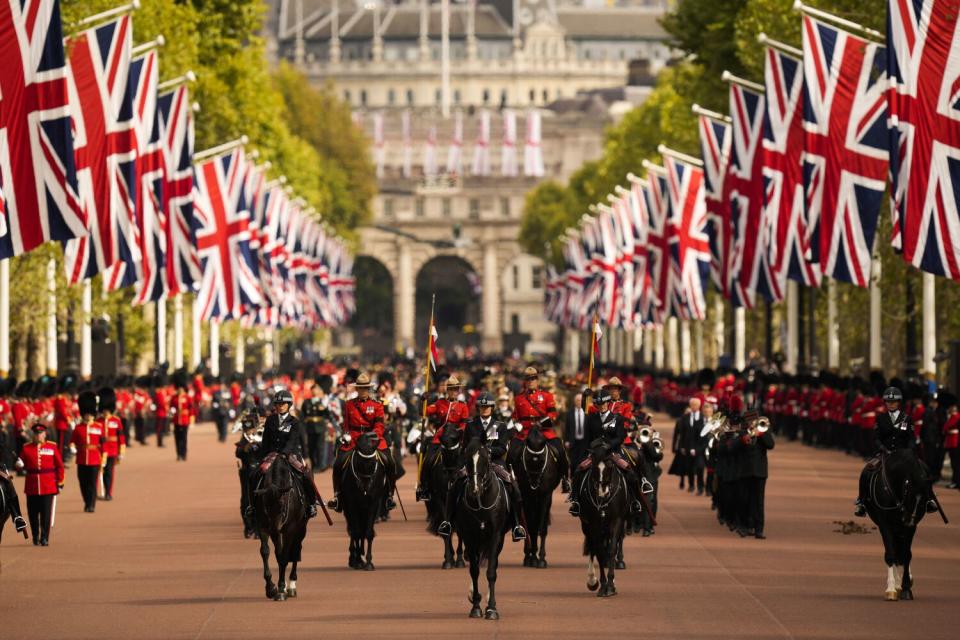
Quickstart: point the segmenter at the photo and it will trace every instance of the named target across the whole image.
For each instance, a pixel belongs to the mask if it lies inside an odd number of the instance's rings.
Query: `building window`
[[[414,104],[414,93],[412,89],[407,89],[406,92],[406,100],[408,105],[413,106]]]
[[[542,284],[543,270],[542,266],[534,266],[532,270],[532,287],[535,289],[542,289]]]
[[[349,90],[345,90],[344,93],[344,101],[349,104],[351,101],[351,93]]]
[[[391,198],[384,198],[383,203],[383,214],[385,218],[394,218],[394,200]]]
[[[395,90],[391,88],[388,91],[387,97],[388,103],[391,106],[395,104],[395,100],[396,96],[395,94]]]
[[[490,97],[490,93],[489,89],[483,89],[482,96],[482,100],[484,105],[489,104]]]
[[[480,217],[480,203],[478,198],[471,198],[469,201],[469,218],[472,220],[478,220]]]
[[[415,201],[415,217],[421,218],[425,216],[425,199],[422,197],[417,197]]]
[[[362,107],[367,105],[367,91],[365,90],[361,90],[360,95],[360,99]]]
[[[455,104],[460,104],[461,100],[461,93],[459,89],[458,90],[454,90],[453,95],[453,100]]]
[[[435,101],[437,105],[441,105],[442,103],[442,90],[438,88],[435,92]]]
[[[452,202],[450,198],[444,198],[442,201],[442,213],[443,217],[447,218],[451,217],[452,213]]]
[[[508,90],[502,89],[500,93],[500,106],[505,107],[508,103]]]
[[[520,328],[519,315],[514,312],[511,316],[511,334],[520,334]]]
[[[519,290],[520,286],[519,285],[519,268],[516,264],[512,268],[512,282],[514,290]]]
[[[529,92],[529,99],[530,103],[534,103],[536,98],[536,93],[534,89],[530,89]]]
[[[549,90],[545,88],[542,92],[543,102],[546,103],[549,101]]]
[[[500,207],[501,213],[503,217],[510,217],[511,213],[510,199],[507,197],[500,197]]]

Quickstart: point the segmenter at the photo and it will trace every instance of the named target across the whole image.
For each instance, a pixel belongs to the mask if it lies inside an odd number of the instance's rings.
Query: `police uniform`
[[[246,435],[256,429],[258,418],[256,413],[252,413],[245,417],[244,434],[235,444],[235,456],[238,461],[238,472],[241,488],[240,510],[244,528],[244,537],[248,538],[254,535],[254,520],[252,512],[252,482],[255,477],[260,460],[260,454],[261,442]]]
[[[55,499],[64,483],[64,468],[60,451],[55,442],[29,442],[23,446],[18,457],[19,462],[26,474],[24,492],[26,496],[29,521],[34,545],[48,546],[49,534],[54,521]],[[44,432],[44,426],[38,423],[33,428],[34,433]]]
[[[329,410],[326,403],[326,398],[315,395],[303,401],[300,412],[303,419],[307,441],[307,453],[314,469],[322,471],[324,468],[322,464],[322,449],[326,446],[325,439],[329,417]]]
[[[521,426],[521,430],[511,442],[507,460],[513,465],[517,463],[527,437],[533,427],[538,427],[555,454],[564,491],[569,493],[569,461],[565,448],[554,427],[558,417],[556,403],[553,394],[544,390],[527,388],[515,397],[513,417]],[[539,374],[535,368],[527,367],[524,371],[525,380],[537,380]]]

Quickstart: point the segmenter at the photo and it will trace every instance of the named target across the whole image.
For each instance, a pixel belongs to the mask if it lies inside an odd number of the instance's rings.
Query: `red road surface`
[[[618,598],[600,600],[586,590],[579,528],[557,493],[548,545],[549,569],[523,569],[521,547],[507,541],[498,582],[499,622],[468,619],[467,570],[441,571],[442,543],[424,533],[423,508],[414,502],[412,472],[400,485],[410,521],[405,523],[397,510],[392,521],[379,526],[374,548],[375,573],[347,569],[347,540],[341,516],[330,529],[321,517],[311,522],[298,581],[298,598],[279,603],[265,600],[257,542],[242,539],[233,446],[217,443],[210,424],[192,429],[189,463],[175,463],[173,448],[132,447],[119,469],[115,501],[99,504],[95,514],[83,514],[74,467],[69,470],[49,548],[35,547],[14,536],[8,522],[0,549],[0,639],[121,638],[328,638],[332,637],[633,638],[960,638],[960,528],[926,517],[914,547],[915,602],[884,602],[886,573],[879,534],[841,535],[833,521],[850,519],[860,462],[843,454],[779,442],[771,455],[767,500],[767,540],[741,539],[718,525],[706,499],[678,490],[674,477],[662,478],[659,533],[650,538],[630,537],[625,545],[628,570],[617,573]],[[960,523],[960,493],[940,489],[946,513]],[[329,491],[329,473],[319,478],[321,490]],[[668,422],[661,415],[658,426],[665,433]]]

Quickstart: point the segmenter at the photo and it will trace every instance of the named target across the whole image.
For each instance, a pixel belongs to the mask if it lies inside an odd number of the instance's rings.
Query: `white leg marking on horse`
[[[288,584],[288,589],[292,590],[296,590],[296,582],[295,580],[291,580]]]
[[[596,564],[592,558],[589,558],[587,564],[587,581],[588,585],[596,585],[598,580],[596,572]]]
[[[892,565],[887,567],[887,584],[885,594],[886,600],[898,600],[897,590],[899,586],[899,581],[897,577],[897,571],[895,566]]]
[[[478,479],[478,470],[477,472],[479,456],[479,450],[477,453],[473,454],[472,458],[473,466],[473,471],[474,491],[476,496],[479,497],[480,493],[480,489]]]
[[[606,486],[601,483],[598,488],[598,497],[604,497],[607,495],[608,489]],[[604,473],[605,468],[605,464],[602,460],[598,465],[598,470],[599,478],[602,480]]]

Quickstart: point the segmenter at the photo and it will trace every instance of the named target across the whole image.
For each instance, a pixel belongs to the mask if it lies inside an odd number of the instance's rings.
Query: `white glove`
[[[16,461],[15,466],[16,469],[19,470],[24,468],[24,464],[22,460],[18,458]]]
[[[69,450],[71,453],[75,455],[77,452],[77,450],[75,444],[71,443],[69,446]]]

